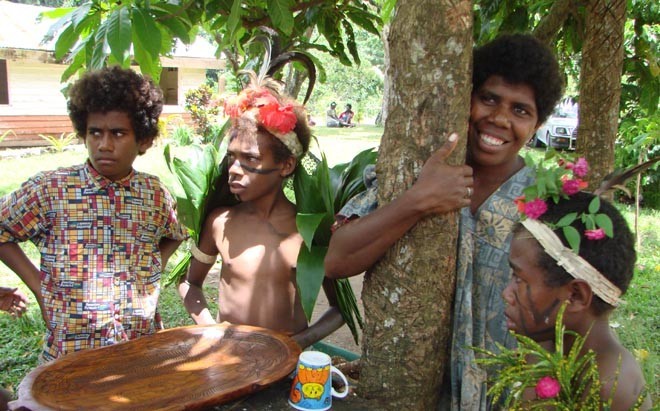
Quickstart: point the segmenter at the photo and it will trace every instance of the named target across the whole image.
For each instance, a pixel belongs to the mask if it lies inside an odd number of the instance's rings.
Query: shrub
[[[205,136],[209,133],[209,129],[215,122],[215,118],[219,112],[219,108],[216,101],[212,97],[213,93],[211,87],[205,84],[195,89],[189,90],[185,96],[185,109],[190,113],[195,126],[195,132],[200,135]]]

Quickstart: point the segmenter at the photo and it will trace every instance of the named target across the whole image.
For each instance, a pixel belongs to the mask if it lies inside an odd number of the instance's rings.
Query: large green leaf
[[[107,31],[107,25],[103,24],[95,34],[94,38],[93,49],[91,57],[91,60],[88,64],[88,68],[92,70],[98,70],[104,67],[107,54],[109,47],[108,47],[106,35]]]
[[[142,73],[151,77],[155,83],[159,83],[160,79],[160,60],[149,53],[145,49],[141,47],[134,47],[134,58],[139,63],[140,69]],[[133,31],[133,41],[136,45],[139,42],[135,34],[135,31]]]
[[[112,54],[118,62],[123,62],[128,56],[131,43],[131,23],[130,14],[128,8],[121,5],[120,7],[111,12],[108,18],[107,25],[107,30],[106,37]]]
[[[268,12],[271,18],[273,25],[286,34],[291,35],[294,25],[294,18],[291,9],[293,6],[292,0],[267,0]]]
[[[327,251],[327,247],[313,246],[310,251],[305,247],[301,247],[297,262],[296,281],[302,304],[306,317],[310,321],[321,286],[325,275],[323,262]]]
[[[160,78],[160,61],[159,56],[162,44],[161,32],[150,14],[145,10],[135,7],[132,9],[132,39],[136,46],[134,49],[134,55],[136,60],[139,64],[142,72],[152,77],[157,84]]]
[[[378,36],[379,32],[374,23],[375,22],[380,25],[382,23],[379,17],[373,14],[361,9],[356,7],[351,6],[347,8],[346,15],[348,18],[359,26],[371,33]]]
[[[195,227],[199,227],[200,223],[200,210],[195,206],[191,200],[185,197],[177,197],[177,212],[179,220],[187,227],[194,229]]]
[[[184,161],[178,158],[174,158],[173,163],[175,171],[188,198],[196,207],[200,207],[204,199],[207,189],[207,179],[203,169],[190,162]]]
[[[236,35],[241,22],[242,15],[241,0],[234,0],[231,9],[229,17],[227,21],[226,27],[229,33],[228,37],[230,42],[236,41]]]
[[[71,48],[79,38],[79,34],[75,32],[73,25],[69,24],[62,32],[59,36],[55,44],[55,55],[56,59],[60,59],[66,55],[71,49]]]
[[[312,245],[312,240],[314,239],[314,235],[321,222],[325,216],[325,213],[316,213],[312,214],[298,213],[296,217],[296,222],[297,228],[299,232],[303,238],[304,242],[308,249],[311,249]]]
[[[72,12],[71,17],[71,21],[74,27],[77,31],[79,28],[78,26],[82,23],[88,18],[92,5],[91,1],[90,3],[86,3],[82,5]]]
[[[86,60],[85,51],[85,47],[81,47],[79,51],[75,53],[72,53],[73,58],[63,73],[61,77],[61,81],[64,82],[79,70],[83,67]]]

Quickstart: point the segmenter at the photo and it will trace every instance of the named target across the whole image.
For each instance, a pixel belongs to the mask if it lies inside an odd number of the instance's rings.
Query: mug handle
[[[331,390],[332,396],[339,398],[343,398],[347,396],[349,392],[349,385],[347,380],[343,373],[338,369],[334,366],[331,366],[331,372],[334,373],[339,376],[342,380],[344,384],[344,391],[340,392],[337,392],[332,386]]]

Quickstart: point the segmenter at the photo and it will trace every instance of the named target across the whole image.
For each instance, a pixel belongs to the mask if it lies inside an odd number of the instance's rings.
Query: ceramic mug
[[[324,353],[316,351],[305,351],[300,354],[296,370],[289,397],[289,404],[296,409],[306,411],[321,411],[330,409],[332,404],[332,397],[343,398],[348,395],[348,383],[346,378],[341,371],[331,365],[331,360],[330,356]],[[337,392],[332,386],[331,373],[334,373],[341,378],[345,386],[344,392]]]

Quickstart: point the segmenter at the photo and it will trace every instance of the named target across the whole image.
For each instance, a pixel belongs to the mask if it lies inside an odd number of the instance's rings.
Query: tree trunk
[[[385,125],[387,120],[388,110],[388,103],[390,92],[390,86],[391,82],[388,74],[390,64],[389,47],[387,39],[390,31],[390,26],[388,22],[383,28],[381,32],[381,39],[383,43],[385,70],[385,76],[383,80],[383,100],[381,106],[381,110],[377,118],[376,125]]]
[[[359,393],[366,398],[375,398],[384,404],[384,409],[400,410],[405,409],[432,410],[438,401],[444,365],[448,363],[448,346],[451,335],[451,316],[455,279],[456,245],[458,230],[457,214],[451,214],[422,221],[393,246],[386,256],[366,276],[362,295],[366,319]],[[391,86],[388,101],[388,117],[380,148],[377,169],[379,184],[379,204],[385,204],[410,187],[430,154],[442,145],[451,131],[466,136],[471,84],[472,28],[472,1],[464,1],[398,0],[388,39],[391,62],[387,71]],[[465,140],[464,136],[449,161],[455,164],[463,163],[465,156]]]
[[[285,92],[290,96],[295,99],[297,99],[300,93],[302,86],[304,82],[308,77],[308,73],[296,70],[294,66],[290,63],[289,68],[287,75],[286,86]]]
[[[552,46],[553,41],[557,34],[575,6],[575,0],[558,0],[553,3],[548,12],[541,20],[533,31],[534,36],[546,44]]]
[[[586,30],[582,53],[582,63],[580,79],[579,118],[579,125],[577,147],[578,152],[588,160],[591,169],[589,181],[592,187],[597,187],[600,182],[614,168],[614,145],[618,128],[619,107],[623,61],[624,26],[626,14],[626,0],[595,0],[586,2]]]

